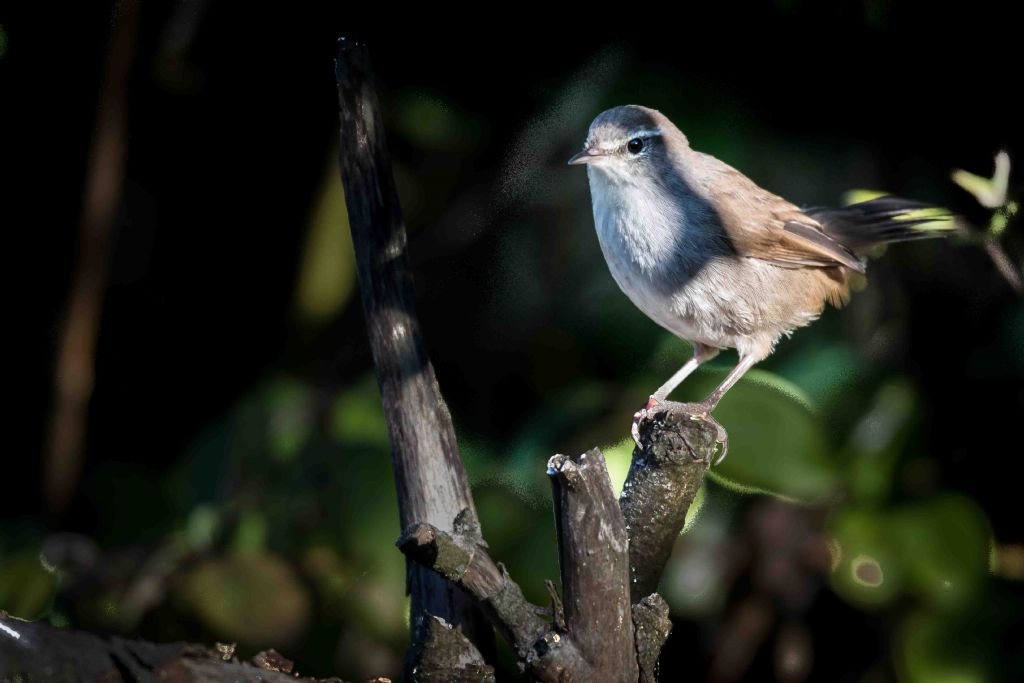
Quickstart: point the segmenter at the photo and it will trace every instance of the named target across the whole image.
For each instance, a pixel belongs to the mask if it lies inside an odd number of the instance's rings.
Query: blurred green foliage
[[[51,607],[57,586],[57,578],[52,571],[47,570],[41,561],[38,552],[22,551],[9,556],[0,554],[0,606],[9,613],[27,619],[36,619],[46,614]]]

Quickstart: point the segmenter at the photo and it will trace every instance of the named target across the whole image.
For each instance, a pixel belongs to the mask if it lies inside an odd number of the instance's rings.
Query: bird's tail
[[[804,209],[805,213],[818,221],[828,235],[855,253],[862,253],[879,244],[947,236],[957,230],[956,217],[947,210],[925,203],[889,196],[884,196],[839,208],[816,208]]]

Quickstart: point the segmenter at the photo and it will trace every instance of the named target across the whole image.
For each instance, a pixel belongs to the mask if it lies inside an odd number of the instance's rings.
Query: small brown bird
[[[705,417],[748,369],[772,353],[780,338],[818,318],[827,303],[840,307],[848,300],[850,274],[865,272],[864,252],[876,244],[936,236],[952,230],[952,221],[919,213],[929,205],[888,196],[841,208],[801,208],[767,191],[724,162],[691,148],[685,135],[659,111],[630,104],[607,110],[593,119],[584,148],[567,163],[587,165],[597,236],[614,280],[635,305],[659,325],[693,345],[694,356],[650,397],[648,404],[634,416],[632,435],[639,444],[638,427],[650,408],[663,401],[689,374],[724,348],[737,348],[740,362],[704,401],[692,405],[695,416]]]

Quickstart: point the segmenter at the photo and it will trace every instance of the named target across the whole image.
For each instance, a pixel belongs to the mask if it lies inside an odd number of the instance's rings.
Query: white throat
[[[623,267],[632,267],[649,276],[655,275],[666,268],[679,268],[698,255],[690,251],[697,246],[687,241],[686,218],[678,203],[659,183],[618,172],[614,169],[589,166],[588,171],[595,224],[602,249],[609,264],[620,262]]]

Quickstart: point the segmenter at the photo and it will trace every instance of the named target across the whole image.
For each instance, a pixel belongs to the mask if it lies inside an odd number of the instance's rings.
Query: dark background
[[[991,215],[948,179],[954,167],[989,176],[997,150],[1021,157],[1018,30],[1001,3],[781,2],[696,8],[485,6],[368,12],[340,3],[299,8],[196,0],[142,5],[125,87],[126,162],[109,245],[81,474],[65,507],[42,495],[61,324],[80,248],[82,201],[116,10],[93,3],[0,11],[4,222],[10,236],[7,332],[11,386],[0,546],[0,608],[63,625],[163,639],[239,640],[244,648],[277,646],[311,674],[394,674],[402,652],[401,559],[391,545],[398,532],[382,428],[337,190],[337,105],[332,62],[339,34],[370,43],[403,205],[426,340],[461,437],[491,546],[542,599],[542,577],[557,575],[542,463],[555,452],[622,442],[632,413],[686,355],[686,347],[646,320],[614,287],[596,246],[584,173],[564,165],[601,109],[630,102],[659,108],[677,123],[697,149],[714,154],[798,205],[836,204],[854,187],[883,190],[953,208],[984,229]],[[820,446],[809,458],[827,471],[834,495],[799,504],[709,483],[707,520],[721,520],[708,565],[724,575],[718,597],[697,605],[673,600],[678,622],[663,663],[666,681],[687,666],[717,680],[933,680],[928,671],[963,672],[963,680],[1009,680],[1021,667],[1024,530],[1019,509],[1019,421],[1024,413],[1024,306],[975,240],[897,245],[869,268],[870,284],[850,304],[782,343],[761,384],[799,388],[816,410],[800,416]],[[965,550],[969,591],[952,606],[914,591],[920,567],[893,568],[905,581],[881,598],[800,559],[764,560],[779,538],[842,538],[850,514],[869,539],[936,567],[966,516],[1016,565]],[[283,599],[291,630],[268,617],[267,637],[234,628],[262,617],[209,605],[236,588],[235,553],[266,557],[266,572],[251,580],[294,586]],[[749,436],[762,464],[775,458],[770,420],[737,400],[722,422]],[[876,469],[857,439],[888,418],[896,434]],[[154,571],[162,588],[129,618],[118,607],[144,573]],[[731,352],[677,395],[694,399],[735,359]],[[76,566],[45,572],[30,560],[48,548]],[[1011,223],[1005,245],[1019,265],[1020,227]],[[893,541],[901,532],[932,539],[921,549]],[[810,673],[782,667],[789,651]],[[731,484],[774,487],[739,475]],[[736,674],[721,662],[746,662]]]

